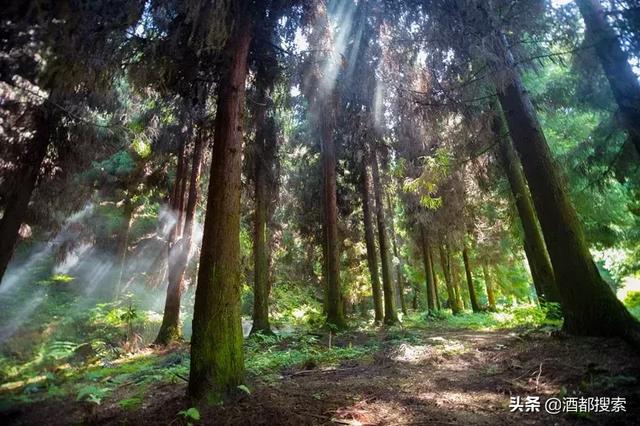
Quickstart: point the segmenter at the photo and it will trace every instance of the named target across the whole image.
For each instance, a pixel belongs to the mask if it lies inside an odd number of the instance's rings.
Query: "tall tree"
[[[608,21],[606,13],[599,0],[576,0],[585,23],[588,43],[593,43],[612,91],[621,113],[623,124],[639,154],[640,152],[640,83],[630,64],[628,55],[622,48],[617,34]]]
[[[273,209],[273,200],[275,196],[275,172],[277,157],[277,133],[273,100],[270,97],[278,71],[273,50],[266,48],[262,50],[271,53],[268,57],[258,61],[255,86],[257,94],[255,112],[255,123],[256,129],[251,158],[253,163],[252,178],[254,186],[253,250],[254,266],[254,288],[253,321],[251,333],[272,334],[269,319],[269,295],[270,291],[269,250],[269,231],[268,227]]]
[[[536,213],[529,192],[519,159],[515,151],[511,140],[507,133],[501,111],[495,109],[492,124],[494,134],[498,139],[499,156],[513,195],[524,234],[524,246],[532,275],[540,299],[552,302],[559,302],[556,288],[554,273],[544,240],[538,224]]]
[[[368,152],[365,146],[365,152],[361,166],[361,174],[360,185],[362,197],[363,213],[363,219],[365,235],[365,241],[367,253],[367,261],[371,280],[374,309],[375,314],[374,321],[377,323],[382,323],[384,314],[377,258],[378,258],[375,240],[375,235],[372,214],[371,183],[368,169],[369,167],[367,159],[369,158]]]
[[[422,223],[419,225],[420,229],[420,247],[424,266],[427,300],[427,307],[429,311],[435,311],[437,307],[436,302],[436,291],[434,283],[434,274],[432,262],[430,258],[430,248],[426,230],[424,225]]]
[[[521,159],[553,267],[565,316],[564,329],[575,334],[600,335],[620,335],[627,338],[635,344],[640,345],[640,326],[617,298],[610,287],[602,279],[592,257],[576,212],[570,200],[563,180],[553,161],[551,153],[535,110],[517,69],[506,38],[502,33],[497,37],[498,53],[507,67],[503,75],[504,80],[498,86],[498,96],[505,115],[510,133]]]
[[[218,89],[211,171],[193,317],[193,332],[191,342],[191,356],[188,394],[196,399],[216,400],[235,390],[244,380],[243,338],[240,311],[240,248],[239,244],[240,222],[240,181],[242,165],[242,126],[247,68],[247,59],[252,33],[252,18],[249,3],[244,1],[234,4],[234,25],[223,51],[225,61]]]
[[[394,285],[391,266],[390,252],[388,235],[386,219],[382,199],[382,186],[375,147],[371,148],[372,175],[374,196],[378,231],[378,240],[381,258],[384,306],[384,324],[391,325],[397,323],[398,319],[395,304]]]
[[[477,298],[476,291],[473,279],[467,246],[463,242],[463,251],[462,249],[464,267],[465,267],[466,278],[472,309],[474,313],[481,312],[482,310],[479,303]]]

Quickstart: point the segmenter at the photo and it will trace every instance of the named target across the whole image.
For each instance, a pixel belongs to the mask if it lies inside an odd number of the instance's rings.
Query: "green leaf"
[[[237,388],[242,391],[246,393],[247,394],[251,394],[251,392],[247,386],[243,384],[244,385],[238,385]]]

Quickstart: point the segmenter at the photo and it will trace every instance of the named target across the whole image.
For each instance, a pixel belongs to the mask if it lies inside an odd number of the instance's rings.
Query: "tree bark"
[[[407,309],[404,291],[405,286],[401,268],[401,261],[398,248],[397,235],[395,231],[395,223],[391,199],[388,193],[385,190],[387,205],[390,217],[389,221],[390,225],[392,247],[394,256],[398,261],[394,268],[396,275],[396,288],[402,311],[404,315],[407,315]]]
[[[36,186],[41,166],[45,158],[50,141],[53,124],[53,113],[48,110],[46,103],[34,112],[35,128],[34,136],[27,147],[24,157],[20,159],[21,167],[17,172],[15,182],[5,200],[4,212],[0,222],[0,284],[12,257],[15,247],[19,239],[19,231],[30,201],[33,191]]]
[[[429,255],[429,243],[424,225],[421,222],[420,227],[420,233],[421,239],[420,243],[422,254],[425,273],[425,277],[427,301],[427,305],[428,311],[432,311],[436,310],[435,290],[434,286],[432,264]]]
[[[492,281],[491,280],[489,269],[485,259],[482,263],[482,267],[485,284],[487,293],[488,305],[490,311],[496,311],[496,305],[495,294]]]
[[[587,38],[595,44],[595,49],[603,68],[620,111],[623,123],[636,149],[640,154],[640,83],[630,64],[628,54],[622,50],[615,30],[610,26],[602,6],[599,0],[576,0],[585,23]]]
[[[193,333],[191,341],[191,355],[188,394],[196,400],[216,401],[233,392],[244,380],[243,336],[240,311],[240,249],[239,245],[242,142],[242,118],[244,103],[248,53],[252,32],[250,19],[246,3],[243,10],[239,11],[231,34],[223,50],[230,61],[223,70],[218,87],[217,105],[212,162],[193,318]]]
[[[184,215],[185,220],[183,236],[172,244],[169,249],[168,284],[163,319],[158,335],[155,344],[166,345],[181,338],[180,319],[181,298],[184,284],[184,276],[191,252],[191,245],[194,228],[194,222],[199,193],[199,186],[204,146],[204,130],[199,128],[194,144],[190,177],[188,198]]]
[[[117,272],[115,286],[115,298],[117,298],[122,292],[123,277],[126,265],[127,254],[129,242],[129,237],[131,224],[134,210],[134,206],[131,197],[132,195],[128,190],[123,205],[122,223],[117,237],[116,256],[117,262]]]
[[[371,209],[371,184],[368,169],[369,155],[365,155],[365,160],[362,165],[361,170],[361,178],[360,182],[363,208],[363,216],[365,236],[365,241],[367,252],[367,259],[371,280],[374,309],[375,314],[374,321],[377,323],[382,323],[384,314],[378,267],[374,228]]]
[[[510,186],[523,230],[524,238],[524,246],[534,283],[540,299],[552,302],[560,302],[556,286],[553,268],[538,224],[538,220],[521,166],[520,161],[515,151],[510,137],[506,135],[506,127],[500,111],[496,108],[493,120],[493,132],[499,139],[499,147],[501,162]]]
[[[481,312],[482,310],[478,302],[475,288],[472,275],[467,247],[464,244],[462,253],[463,255],[463,260],[465,268],[466,277],[471,305],[473,312],[476,313]]]
[[[340,329],[346,326],[346,322],[343,309],[340,279],[340,258],[338,224],[337,193],[336,160],[336,150],[333,131],[331,106],[325,104],[321,126],[322,148],[322,159],[324,182],[324,218],[326,285],[327,293],[327,323]]]
[[[275,161],[277,137],[273,118],[267,116],[267,107],[268,101],[267,92],[270,88],[270,84],[266,83],[262,74],[259,69],[256,85],[259,91],[258,105],[256,109],[256,136],[254,144],[253,163],[253,175],[255,198],[253,247],[254,267],[254,296],[252,333],[272,334],[269,321],[269,302],[270,282],[268,225],[270,217],[270,200],[274,194],[270,186],[271,176]]]
[[[499,97],[511,135],[520,156],[554,270],[559,293],[565,315],[564,328],[567,332],[586,335],[619,335],[624,337],[640,347],[640,326],[616,297],[612,290],[601,278],[590,252],[575,210],[569,198],[564,182],[553,161],[552,156],[532,103],[517,71],[505,37],[503,37],[502,44],[504,61],[509,67],[506,85],[499,87]]]
[[[442,241],[439,245],[439,250],[441,265],[443,273],[445,280],[448,298],[448,302],[449,306],[452,310],[452,314],[458,314],[462,312],[462,308],[456,295],[454,284],[452,278],[450,259],[448,254],[448,250],[445,245]]]
[[[432,273],[433,291],[433,295],[435,302],[436,309],[438,310],[443,309],[439,298],[438,289],[438,280],[436,271],[435,267],[435,263],[433,259],[434,255],[430,244],[428,250],[428,254],[430,266]]]
[[[395,304],[394,286],[392,274],[389,247],[389,243],[386,220],[382,200],[382,192],[380,176],[375,148],[372,147],[371,154],[372,170],[373,186],[376,212],[378,232],[378,238],[381,257],[384,304],[384,324],[391,325],[397,323],[398,319]]]

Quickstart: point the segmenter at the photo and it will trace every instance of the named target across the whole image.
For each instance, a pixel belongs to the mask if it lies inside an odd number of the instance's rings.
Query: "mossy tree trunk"
[[[223,51],[226,60],[218,86],[217,107],[210,179],[193,318],[190,370],[188,393],[194,399],[216,402],[226,395],[235,391],[244,380],[243,336],[240,311],[240,206],[242,155],[242,118],[244,106],[248,51],[252,34],[250,17],[245,5],[236,16],[234,27]]]
[[[482,311],[477,299],[476,291],[473,279],[467,246],[463,244],[463,249],[462,251],[467,283],[471,305],[473,312],[477,313]]]
[[[372,215],[371,184],[368,168],[370,159],[369,154],[364,155],[361,170],[360,186],[362,198],[363,210],[363,219],[365,235],[365,241],[367,253],[367,261],[371,279],[373,303],[375,315],[374,319],[376,323],[382,323],[384,314],[377,259],[377,250],[375,242],[375,234]]]
[[[386,220],[382,198],[382,187],[376,153],[375,147],[371,148],[372,176],[378,232],[378,239],[381,257],[384,309],[384,324],[391,325],[397,323],[398,319],[396,310],[393,278],[391,268],[391,263],[389,247],[389,243]]]
[[[499,140],[499,156],[513,195],[524,234],[524,247],[534,283],[540,299],[552,302],[560,302],[555,281],[554,273],[544,240],[538,224],[538,220],[522,169],[520,161],[515,151],[510,137],[506,135],[507,131],[502,114],[497,105],[494,109],[494,114],[492,126],[494,134]]]
[[[625,337],[636,345],[640,344],[640,326],[616,297],[612,290],[601,277],[592,257],[576,212],[571,202],[564,182],[555,164],[535,110],[519,74],[504,36],[502,40],[503,57],[510,68],[507,72],[507,79],[499,88],[499,97],[513,141],[520,156],[555,274],[556,281],[565,316],[564,329],[570,333],[588,335],[617,335]]]
[[[595,44],[595,49],[601,63],[622,116],[624,125],[636,149],[640,154],[640,83],[630,64],[628,55],[621,47],[618,36],[609,23],[605,12],[599,0],[576,0],[585,23],[588,42]]]

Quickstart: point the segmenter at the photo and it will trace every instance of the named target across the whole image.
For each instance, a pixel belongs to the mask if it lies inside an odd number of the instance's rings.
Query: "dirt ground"
[[[624,342],[614,339],[564,337],[543,332],[434,330],[425,330],[418,344],[387,342],[385,333],[380,331],[381,350],[366,359],[350,361],[331,369],[315,368],[284,371],[279,379],[268,382],[258,377],[249,378],[250,393],[220,406],[201,408],[201,424],[229,425],[417,425],[640,424],[640,358]],[[90,414],[82,404],[74,401],[29,405],[4,414],[1,424],[46,424],[51,425],[81,423],[100,424],[186,424],[176,413],[191,406],[185,397],[185,383],[162,385],[149,390],[141,409],[126,411],[114,404],[101,406]],[[546,413],[543,406],[540,413],[509,412],[509,396],[540,396],[543,401],[552,396],[626,397],[626,412],[588,415]],[[355,332],[334,343],[342,345],[357,341],[362,337]]]

